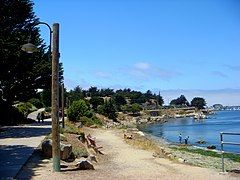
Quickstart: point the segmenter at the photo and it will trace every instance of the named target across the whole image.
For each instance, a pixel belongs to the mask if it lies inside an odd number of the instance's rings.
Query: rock
[[[87,160],[82,160],[80,161],[75,165],[77,166],[79,170],[94,170],[94,166],[91,164],[92,163]]]
[[[141,136],[145,136],[145,134],[141,131],[137,131],[139,132],[135,132]]]
[[[98,128],[98,126],[96,125],[91,125],[90,128]]]
[[[216,146],[212,145],[211,146],[207,146],[207,149],[216,149]]]
[[[44,156],[48,158],[51,158],[52,156],[52,140],[48,139],[43,142],[42,143],[42,151]]]
[[[186,160],[182,158],[178,158],[178,162],[183,163],[187,162],[186,161]]]
[[[72,148],[71,144],[66,144],[60,143],[60,156],[61,160],[66,160],[71,156],[72,152]],[[52,157],[52,140],[48,139],[46,140],[42,143],[42,151],[44,156],[50,158]]]
[[[97,162],[96,156],[95,155],[91,155],[87,158],[92,162],[94,161]]]
[[[72,150],[72,145],[70,144],[66,144],[60,143],[60,156],[62,160],[66,160],[71,156]]]

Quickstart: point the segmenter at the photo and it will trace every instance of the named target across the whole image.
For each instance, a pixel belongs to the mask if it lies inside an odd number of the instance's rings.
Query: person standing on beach
[[[179,142],[181,145],[182,141],[182,136],[180,132],[179,137]]]
[[[186,146],[188,143],[189,136],[188,136],[184,139]]]

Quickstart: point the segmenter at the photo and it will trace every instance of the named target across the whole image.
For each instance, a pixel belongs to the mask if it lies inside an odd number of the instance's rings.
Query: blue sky
[[[60,23],[60,46],[61,60],[64,65],[65,86],[70,90],[78,85],[84,88],[95,86],[102,88],[110,87],[116,89],[128,87],[145,92],[149,89],[156,93],[160,90],[166,103],[172,99],[184,94],[190,101],[192,97],[199,96],[206,98],[208,105],[219,103],[240,105],[240,82],[238,81],[240,74],[240,1],[236,0],[140,0],[71,0],[67,1],[61,0],[42,1],[34,0],[34,10],[41,21],[51,24],[55,22]],[[48,31],[45,27],[41,27],[41,36],[49,43]]]

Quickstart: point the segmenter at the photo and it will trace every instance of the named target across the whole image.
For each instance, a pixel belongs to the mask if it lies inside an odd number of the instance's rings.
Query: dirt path
[[[135,148],[125,143],[119,133],[115,131],[109,130],[102,130],[98,129],[96,130],[92,130],[92,135],[97,137],[97,144],[104,146],[103,151],[105,155],[101,155],[99,158],[99,163],[94,164],[96,170],[88,171],[67,171],[59,173],[51,173],[51,163],[43,163],[39,165],[33,169],[32,178],[35,179],[103,179],[144,179],[205,179],[203,180],[210,179],[219,179],[217,180],[226,179],[237,179],[236,177],[232,177],[228,175],[221,175],[214,171],[207,169],[172,162],[172,161],[162,158],[154,158],[151,152],[146,151]]]

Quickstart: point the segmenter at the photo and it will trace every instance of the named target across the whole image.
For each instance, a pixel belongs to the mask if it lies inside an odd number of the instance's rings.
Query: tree
[[[104,103],[104,102],[103,98],[96,96],[92,97],[91,98],[89,101],[89,102],[92,106],[92,108],[96,111],[97,111],[97,107],[100,105],[103,105]]]
[[[70,90],[67,94],[68,99],[69,97],[70,102],[77,101],[84,98],[84,94],[82,88],[81,90],[80,86],[76,86],[73,90]]]
[[[28,0],[1,0],[0,3],[0,48],[0,77],[1,83],[0,88],[3,89],[4,96],[8,103],[11,104],[15,101],[26,101],[36,95],[38,89],[50,89],[51,83],[51,61],[49,58],[49,53],[45,53],[46,47],[43,41],[40,37],[39,31],[39,27],[34,26],[39,20],[35,15],[33,11],[33,5],[32,1]],[[27,54],[21,50],[21,46],[26,43],[31,34],[31,43],[32,43],[38,46],[38,52],[31,54]],[[60,64],[60,82],[62,79],[62,68]]]
[[[185,96],[183,95],[182,94],[179,98],[175,99],[173,99],[170,103],[170,105],[177,106],[181,106],[179,107],[184,106],[185,107],[190,105]]]
[[[98,91],[97,87],[90,87],[88,90],[88,92],[90,96],[91,97],[95,96],[99,96],[99,89]]]
[[[134,104],[133,103],[131,107],[131,111],[134,115],[135,114],[139,113],[142,109],[140,105],[135,103]]]
[[[156,96],[158,105],[161,106],[164,104],[164,101],[161,95],[160,96],[160,92],[159,90],[159,94]]]
[[[104,104],[98,107],[98,111],[99,113],[104,115],[111,119],[116,120],[117,116],[116,111],[116,109],[112,100],[113,99],[108,99],[110,100],[105,100]]]
[[[77,100],[79,101],[74,101],[70,106],[68,110],[68,117],[70,121],[75,121],[80,119],[80,117],[87,116],[88,116],[90,108],[89,110],[89,108],[84,100]]]
[[[198,109],[204,109],[204,106],[206,106],[206,102],[204,98],[198,97],[194,97],[196,98],[193,98],[191,102],[191,106],[196,107]]]
[[[130,114],[130,112],[135,115],[135,114],[139,113],[142,109],[142,108],[139,104],[135,103],[131,105],[126,105],[122,106],[123,113],[124,112],[129,112]]]
[[[119,94],[115,94],[113,97],[114,102],[116,106],[117,110],[121,110],[121,106],[126,104],[127,103],[123,95]]]
[[[101,95],[99,96],[106,97],[104,96],[109,96],[109,97],[113,95],[114,94],[114,90],[109,88],[105,89],[101,89],[99,94]]]

